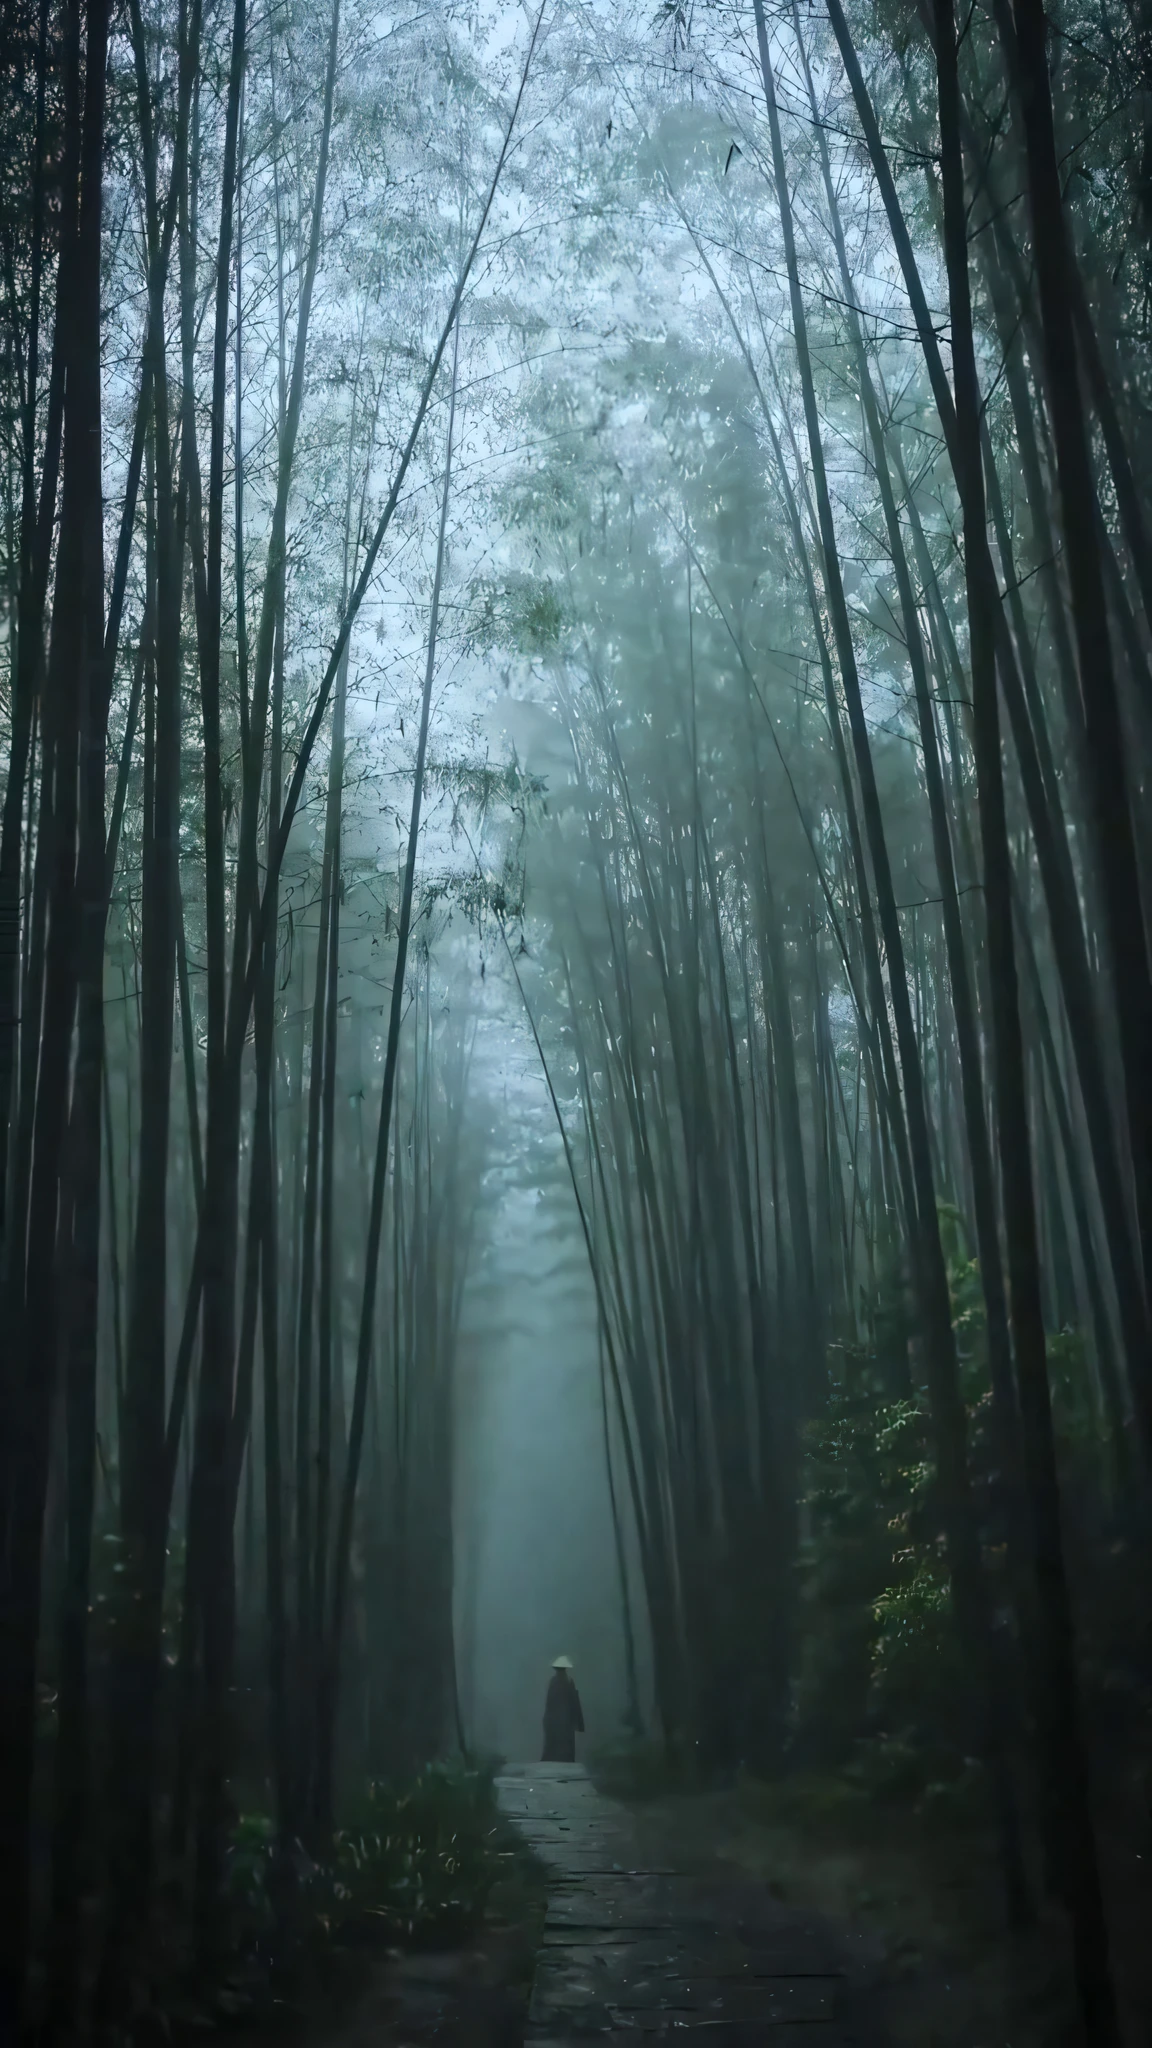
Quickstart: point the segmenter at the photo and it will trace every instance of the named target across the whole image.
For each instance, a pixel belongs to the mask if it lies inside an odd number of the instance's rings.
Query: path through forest
[[[782,1903],[765,1887],[736,1872],[668,1863],[645,1846],[643,1827],[625,1807],[599,1793],[578,1765],[507,1766],[498,1784],[501,1804],[550,1871],[549,1898],[527,2021],[525,2048],[561,2048],[590,2039],[602,2042],[682,2040],[689,2031],[716,2048],[795,2048],[882,2048],[860,1966],[867,1959],[851,1951],[849,1937],[818,1916]]]

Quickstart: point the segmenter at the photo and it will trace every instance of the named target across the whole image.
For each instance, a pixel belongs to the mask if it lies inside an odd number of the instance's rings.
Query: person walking
[[[584,1723],[579,1695],[572,1676],[573,1666],[570,1658],[562,1654],[554,1660],[546,1698],[543,1721],[544,1741],[542,1761],[575,1763],[575,1735],[584,1733]]]

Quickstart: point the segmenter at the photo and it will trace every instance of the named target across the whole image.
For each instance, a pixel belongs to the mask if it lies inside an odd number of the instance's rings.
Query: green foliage
[[[507,646],[530,658],[552,654],[559,648],[569,619],[555,585],[550,579],[519,575],[498,582],[488,581],[477,585],[469,628],[474,645],[485,651]]]
[[[1049,1336],[1047,1349],[1053,1418],[1059,1444],[1066,1460],[1101,1468],[1108,1455],[1108,1434],[1087,1355],[1083,1334],[1076,1329],[1065,1329]]]
[[[881,1604],[900,1582],[913,1524],[924,1501],[929,1479],[923,1416],[914,1401],[885,1402],[878,1388],[875,1358],[861,1350],[845,1348],[837,1360],[841,1372],[824,1414],[810,1427],[808,1444],[807,1537],[801,1561],[803,1648],[796,1690],[797,1748],[804,1761],[844,1761],[875,1710],[876,1653],[887,1615]]]
[[[431,1765],[405,1788],[375,1783],[369,1789],[362,1818],[336,1835],[331,1866],[333,1932],[348,1938],[374,1929],[405,1945],[449,1944],[463,1938],[482,1916],[489,1895],[511,1852],[498,1816],[490,1771],[450,1765]]]
[[[967,1688],[952,1621],[951,1599],[933,1501],[933,1477],[924,1412],[914,1401],[878,1402],[860,1379],[835,1389],[826,1414],[814,1428],[810,1447],[809,1534],[804,1560],[804,1647],[797,1696],[797,1749],[804,1762],[838,1763],[873,1796],[920,1803],[932,1783],[948,1782],[964,1770]]]
[[[832,1390],[825,1411],[808,1431],[805,1542],[802,1558],[802,1648],[796,1692],[795,1752],[801,1764],[836,1765],[871,1798],[887,1798],[946,1815],[961,1802],[972,1775],[970,1689],[954,1629],[926,1408],[920,1399],[891,1400],[893,1360],[906,1330],[903,1305],[889,1271],[868,1306],[872,1343],[836,1347],[829,1356]],[[989,1378],[985,1309],[979,1265],[971,1256],[961,1213],[941,1203],[940,1220],[968,1426],[969,1464],[994,1601],[1007,1609],[1002,1488]],[[1050,1384],[1059,1453],[1075,1501],[1102,1499],[1107,1464],[1106,1436],[1082,1337],[1070,1329],[1049,1337]],[[1101,1673],[1119,1668],[1103,1636],[1095,1650]],[[1107,1607],[1102,1583],[1091,1594],[1095,1614]],[[1085,1641],[1096,1645],[1094,1626],[1089,1622]]]
[[[534,817],[542,810],[547,793],[547,785],[544,779],[525,770],[515,758],[507,761],[476,761],[463,756],[429,760],[426,770],[427,778],[451,794],[457,806],[463,804],[480,816],[503,809],[519,817],[526,815]]]
[[[244,1814],[234,1824],[228,1852],[226,1890],[235,1945],[243,1955],[259,1951],[273,1934],[277,1923],[272,1876],[276,1847],[274,1822],[264,1814]]]
[[[837,1764],[870,1795],[919,1805],[965,1773],[968,1690],[955,1636],[938,1513],[927,1414],[921,1399],[891,1399],[895,1347],[907,1343],[906,1311],[897,1275],[888,1272],[869,1308],[873,1342],[836,1347],[830,1357],[832,1389],[825,1412],[810,1427],[807,1447],[806,1538],[802,1558],[802,1653],[796,1693],[796,1754],[802,1763]],[[941,1215],[965,1393],[970,1407],[974,1476],[986,1478],[990,1452],[983,1314],[978,1271],[968,1254],[962,1219],[954,1210]]]
[[[871,1676],[874,1710],[888,1722],[923,1731],[930,1727],[947,1733],[956,1721],[955,1701],[963,1695],[963,1676],[952,1618],[950,1591],[938,1550],[916,1548],[904,1568],[909,1575],[888,1586],[872,1606],[876,1625]]]
[[[454,890],[454,898],[467,918],[482,929],[488,917],[493,917],[501,925],[519,925],[523,920],[525,908],[525,874],[513,851],[509,849],[498,870],[490,873],[474,871],[464,877]]]
[[[285,1871],[271,1820],[260,1814],[242,1815],[233,1831],[229,1853],[228,1888],[235,1944],[241,1955],[264,1959],[273,1953],[282,1917],[281,1898],[291,1894],[293,1924],[326,1947],[373,1941],[407,1947],[451,1945],[467,1937],[482,1919],[492,1890],[518,1852],[498,1812],[491,1768],[435,1763],[405,1785],[370,1784],[355,1820],[335,1834],[328,1857],[316,1864],[294,1847]]]

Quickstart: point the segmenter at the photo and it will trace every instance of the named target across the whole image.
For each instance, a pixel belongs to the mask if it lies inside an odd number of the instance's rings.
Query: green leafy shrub
[[[512,1852],[497,1809],[491,1772],[468,1767],[431,1765],[404,1788],[375,1782],[369,1789],[363,1819],[335,1836],[331,1868],[333,1930],[347,1939],[378,1931],[405,1945],[449,1945],[465,1936],[482,1916],[491,1891]]]
[[[806,1537],[800,1560],[802,1648],[795,1690],[794,1756],[804,1767],[844,1762],[868,1722],[872,1701],[874,1652],[880,1627],[877,1604],[899,1577],[898,1557],[909,1548],[911,1525],[928,1483],[924,1418],[914,1401],[884,1399],[881,1370],[874,1355],[862,1347],[841,1347],[833,1362],[837,1376],[824,1414],[810,1426],[807,1445]]]
[[[264,1814],[248,1814],[239,1816],[232,1831],[227,1860],[226,1889],[234,1943],[242,1954],[259,1953],[273,1938],[277,1928],[277,1916],[273,1902],[273,1863],[276,1852],[275,1826],[271,1819]]]
[[[290,1897],[295,1938],[306,1928],[323,1944],[347,1944],[373,1940],[406,1947],[450,1945],[467,1937],[483,1917],[492,1889],[518,1852],[497,1809],[492,1770],[458,1765],[432,1765],[406,1785],[371,1784],[355,1821],[335,1834],[328,1857],[316,1864],[295,1844],[284,1869],[272,1821],[260,1813],[241,1816],[233,1831],[228,1862],[228,1890],[235,1945],[241,1954],[270,1960],[284,1934],[283,1898]]]
[[[948,1708],[961,1675],[959,1653],[953,1626],[950,1590],[940,1560],[934,1554],[915,1556],[908,1577],[886,1588],[874,1605],[876,1628],[872,1660],[873,1702],[884,1719],[929,1720],[938,1725],[951,1719]]]
[[[801,1653],[795,1693],[794,1759],[803,1768],[838,1766],[866,1796],[917,1806],[964,1777],[971,1740],[969,1687],[955,1634],[926,1406],[921,1398],[892,1398],[895,1346],[907,1328],[891,1275],[871,1314],[872,1342],[835,1347],[830,1356],[831,1392],[824,1412],[809,1428],[807,1445],[806,1536],[801,1555]],[[968,1256],[961,1218],[947,1210],[941,1216],[963,1388],[969,1412],[971,1471],[992,1579],[1002,1572],[1001,1504],[987,1368],[983,1302],[978,1268]]]

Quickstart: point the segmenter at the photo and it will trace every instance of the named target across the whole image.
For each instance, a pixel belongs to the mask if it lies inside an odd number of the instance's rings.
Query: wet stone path
[[[777,1900],[765,1887],[735,1872],[668,1868],[644,1850],[642,1828],[625,1807],[599,1794],[579,1765],[506,1766],[498,1786],[501,1805],[549,1870],[549,1898],[524,2039],[526,2048],[571,2048],[588,2041],[644,2047],[699,2036],[700,2048],[881,2048],[882,2040],[865,2015],[849,1958],[834,1928]]]

